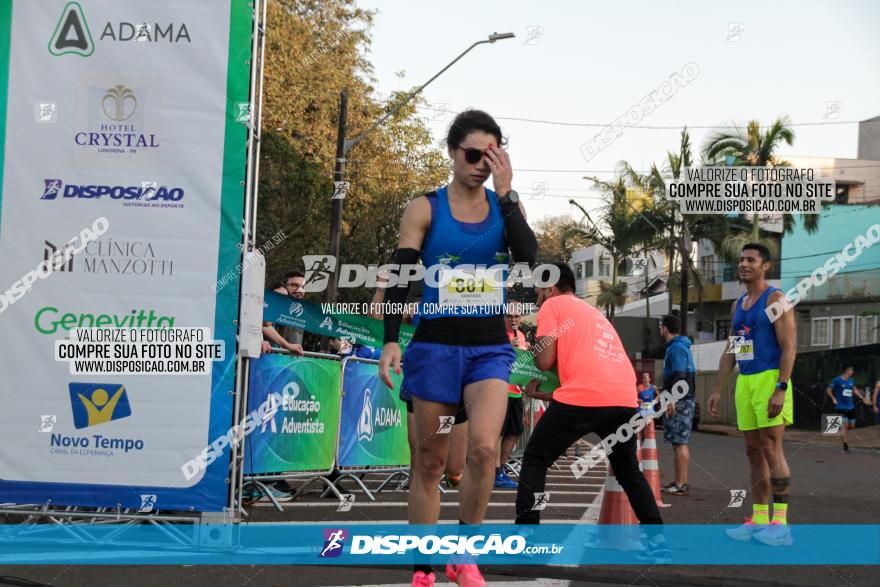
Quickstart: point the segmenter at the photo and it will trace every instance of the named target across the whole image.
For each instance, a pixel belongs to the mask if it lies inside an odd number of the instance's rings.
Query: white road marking
[[[329,507],[338,508],[340,502],[336,499],[330,500],[319,502],[283,502],[279,504],[285,508],[308,507]],[[408,502],[375,502],[363,501],[354,503],[353,508],[370,507],[406,507]],[[587,504],[583,503],[568,503],[552,502],[552,496],[553,492],[552,489],[548,491],[551,495],[551,500],[546,507],[567,508],[585,508]],[[507,502],[503,503],[493,503],[489,502],[488,507],[501,507],[510,508],[512,504]],[[252,505],[259,507],[275,507],[270,501],[261,501]],[[441,507],[459,507],[458,502],[441,502]],[[598,495],[600,492],[585,492],[584,495]]]
[[[538,580],[510,581],[489,581],[488,584],[493,586],[514,587],[566,587],[570,585],[571,581],[552,579],[536,579]],[[410,583],[402,584],[388,584],[360,585],[360,587],[409,587]],[[351,587],[348,585],[338,585],[337,587]],[[435,576],[438,574],[435,570]]]

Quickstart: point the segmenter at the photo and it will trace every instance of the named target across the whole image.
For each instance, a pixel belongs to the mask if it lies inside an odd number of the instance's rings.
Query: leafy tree
[[[289,237],[267,255],[267,273],[272,279],[300,266],[304,254],[322,254],[327,251],[340,91],[346,89],[349,95],[348,136],[355,136],[392,108],[396,95],[388,103],[375,98],[372,67],[367,58],[373,14],[356,6],[354,0],[276,0],[269,3],[267,28],[257,246],[282,229]],[[416,103],[412,103],[365,137],[348,155],[346,180],[351,182],[343,215],[340,263],[380,264],[387,261],[396,246],[400,216],[408,200],[441,184],[450,174],[444,154],[433,148],[429,129],[415,114]],[[340,300],[369,299],[371,291],[341,290]]]
[[[570,217],[565,215],[559,215],[542,218],[535,223],[534,229],[538,244],[537,264],[549,263],[567,260],[575,250],[589,245],[588,241],[579,235],[573,235],[564,243],[562,238],[567,230],[577,227],[578,223]]]

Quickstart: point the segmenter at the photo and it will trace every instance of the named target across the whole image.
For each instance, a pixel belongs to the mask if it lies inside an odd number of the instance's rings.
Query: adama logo
[[[94,43],[87,23],[81,7],[78,2],[68,2],[64,8],[49,43],[48,49],[51,54],[57,56],[68,54],[74,54],[86,57],[90,56],[94,51]]]
[[[48,45],[49,53],[55,56],[71,54],[87,57],[94,53],[95,45],[82,8],[78,2],[68,2],[64,7]],[[108,21],[103,27],[99,41],[132,42],[150,44],[165,41],[171,43],[192,42],[186,23],[150,23],[112,22]]]

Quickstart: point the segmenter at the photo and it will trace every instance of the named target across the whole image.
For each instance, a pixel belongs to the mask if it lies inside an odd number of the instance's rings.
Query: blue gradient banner
[[[724,525],[669,525],[661,527],[576,525],[521,526],[492,524],[467,526],[453,525],[420,526],[398,525],[342,525],[292,524],[139,526],[124,528],[117,526],[83,524],[72,526],[42,525],[0,526],[0,564],[189,564],[410,565],[414,563],[444,564],[452,560],[470,560],[467,550],[478,552],[474,559],[481,565],[638,565],[643,564],[706,565],[880,565],[880,525],[792,525],[793,543],[789,546],[767,546],[753,541],[739,542],[727,538]],[[665,553],[644,548],[648,541],[665,543]]]

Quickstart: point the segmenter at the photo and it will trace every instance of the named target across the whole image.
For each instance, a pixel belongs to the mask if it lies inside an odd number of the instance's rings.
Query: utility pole
[[[688,309],[688,301],[690,253],[692,247],[690,234],[688,229],[686,217],[682,214],[682,229],[680,251],[681,255],[680,294],[681,298],[680,303],[680,334],[687,337],[688,329],[687,323]]]
[[[342,182],[345,170],[347,118],[348,95],[347,90],[341,90],[340,99],[337,144],[334,177],[334,182]],[[333,198],[332,203],[330,223],[329,254],[335,259],[339,260],[340,248],[341,218],[344,198]],[[335,270],[327,276],[329,282],[325,294],[327,303],[335,301],[337,289],[337,274]]]

